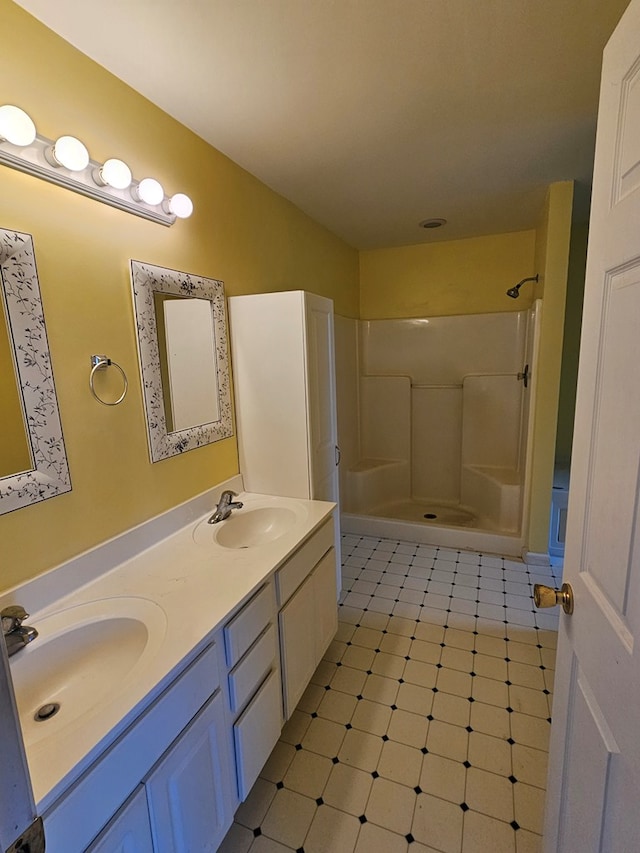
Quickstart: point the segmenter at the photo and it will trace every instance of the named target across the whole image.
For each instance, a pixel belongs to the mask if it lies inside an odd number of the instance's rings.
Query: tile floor
[[[466,853],[539,853],[540,847],[558,615],[533,610],[532,585],[536,582],[556,584],[562,569],[533,567],[504,558],[390,540],[344,535],[343,540],[343,581],[338,632],[246,802],[239,808],[233,826],[219,850],[223,853]]]

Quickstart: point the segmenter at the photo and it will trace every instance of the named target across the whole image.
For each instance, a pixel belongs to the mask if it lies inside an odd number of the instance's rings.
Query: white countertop
[[[239,549],[224,548],[213,542],[213,525],[210,543],[195,542],[194,531],[210,514],[188,524],[167,537],[36,612],[32,611],[27,623],[37,629],[38,623],[52,614],[67,611],[71,622],[74,608],[94,602],[117,598],[144,599],[162,611],[156,620],[156,649],[120,683],[116,691],[70,721],[65,719],[63,707],[58,715],[37,726],[43,726],[43,735],[36,741],[28,735],[24,724],[27,755],[35,798],[40,813],[44,812],[65,789],[132,721],[173,678],[185,660],[192,656],[205,639],[275,571],[307,537],[329,517],[334,507],[332,503],[242,493],[239,498],[245,505],[238,513],[261,507],[278,506],[291,509],[297,515],[293,527],[273,541],[254,547]],[[37,639],[12,659],[12,667],[39,653]],[[51,621],[63,624],[65,613]]]

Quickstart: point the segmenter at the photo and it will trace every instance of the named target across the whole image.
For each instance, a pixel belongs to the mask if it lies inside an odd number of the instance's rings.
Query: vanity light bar
[[[92,160],[82,142],[74,137],[64,136],[51,140],[36,133],[35,126],[27,114],[13,105],[2,105],[0,109],[0,163],[48,181],[133,214],[170,227],[177,219],[190,216],[194,206],[188,196],[181,193],[168,197],[160,183],[153,178],[146,177],[139,181],[133,179],[129,167],[122,161],[111,158],[102,163]]]

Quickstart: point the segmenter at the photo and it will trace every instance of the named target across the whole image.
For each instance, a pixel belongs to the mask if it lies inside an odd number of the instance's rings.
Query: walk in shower
[[[528,435],[536,353],[536,328],[541,302],[528,311],[411,319],[361,321],[355,325],[357,337],[357,441],[353,443],[346,468],[341,475],[343,530],[356,533],[414,537],[415,541],[446,545],[454,543],[519,556],[522,543],[522,521],[527,492]]]

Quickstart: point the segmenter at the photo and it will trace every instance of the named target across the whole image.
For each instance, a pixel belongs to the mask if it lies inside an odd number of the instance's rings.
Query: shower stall
[[[529,454],[528,436],[535,391],[538,320],[542,303],[537,301],[530,310],[502,313],[347,322],[337,324],[338,365],[350,345],[356,347],[339,384],[353,371],[351,394],[343,387],[342,404],[351,399],[352,414],[342,419],[351,435],[340,441],[347,446],[341,484],[343,530],[355,533],[403,537],[444,546],[454,545],[520,556],[523,542],[522,527],[527,510]]]

